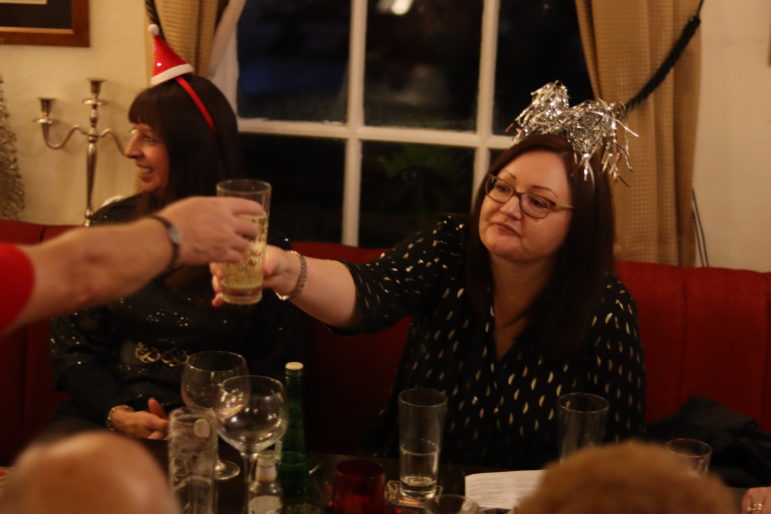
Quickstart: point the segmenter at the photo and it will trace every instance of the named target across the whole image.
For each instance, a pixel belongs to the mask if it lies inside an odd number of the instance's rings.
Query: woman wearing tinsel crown
[[[410,315],[412,323],[388,403],[364,444],[364,450],[375,455],[397,456],[397,396],[403,389],[422,387],[445,391],[449,401],[441,453],[442,461],[514,469],[538,468],[557,456],[557,397],[567,392],[584,391],[604,396],[610,404],[606,433],[609,440],[641,435],[644,425],[646,376],[634,301],[613,271],[614,227],[610,183],[626,160],[625,150],[615,138],[621,126],[617,107],[597,100],[570,107],[565,87],[555,82],[533,93],[533,102],[515,121],[515,143],[496,160],[479,186],[471,214],[445,216],[433,226],[404,241],[374,261],[365,264],[311,259],[270,246],[267,256],[265,284],[313,316],[346,332],[376,332]]]

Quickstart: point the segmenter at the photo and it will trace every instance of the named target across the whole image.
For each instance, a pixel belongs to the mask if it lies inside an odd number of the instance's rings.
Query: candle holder
[[[81,102],[90,106],[89,123],[88,130],[76,124],[71,126],[62,141],[58,143],[52,142],[50,138],[50,127],[59,121],[50,117],[51,108],[55,98],[39,98],[41,112],[41,116],[33,121],[41,126],[45,144],[50,148],[56,150],[65,146],[73,134],[77,132],[85,136],[87,140],[86,157],[86,207],[84,215],[84,225],[90,225],[93,213],[92,198],[97,157],[97,145],[99,140],[109,135],[114,141],[118,149],[122,154],[123,146],[117,135],[109,128],[99,132],[97,128],[99,107],[108,103],[98,98],[104,79],[89,78],[91,96]]]

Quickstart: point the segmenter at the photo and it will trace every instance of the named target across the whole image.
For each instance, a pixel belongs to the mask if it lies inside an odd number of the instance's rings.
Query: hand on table
[[[771,512],[771,487],[749,488],[742,498],[741,507],[743,513],[767,513]]]
[[[148,401],[148,411],[135,411],[120,408],[115,410],[112,415],[112,424],[115,431],[138,438],[155,439],[166,439],[168,430],[168,417],[163,408],[157,400],[151,398]]]

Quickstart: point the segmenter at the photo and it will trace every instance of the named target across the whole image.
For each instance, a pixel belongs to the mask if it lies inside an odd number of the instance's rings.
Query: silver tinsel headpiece
[[[622,158],[628,170],[632,171],[628,156],[628,140],[625,136],[623,145],[618,141],[617,132],[619,125],[626,132],[638,136],[622,123],[623,105],[619,103],[609,104],[600,99],[585,101],[570,108],[567,88],[558,81],[547,84],[532,93],[532,102],[517,117],[507,130],[516,129],[513,144],[517,144],[528,136],[536,134],[553,134],[565,137],[573,149],[576,162],[580,164],[585,181],[590,178],[594,182],[594,171],[589,160],[597,151],[601,152],[602,172],[614,180],[620,180],[626,184],[618,172],[618,166]]]

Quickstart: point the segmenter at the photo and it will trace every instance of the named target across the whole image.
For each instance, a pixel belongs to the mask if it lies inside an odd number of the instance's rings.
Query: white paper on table
[[[465,496],[475,500],[482,508],[496,508],[509,510],[519,505],[520,501],[534,491],[540,482],[543,470],[524,470],[520,471],[495,472],[473,474],[465,476]]]

